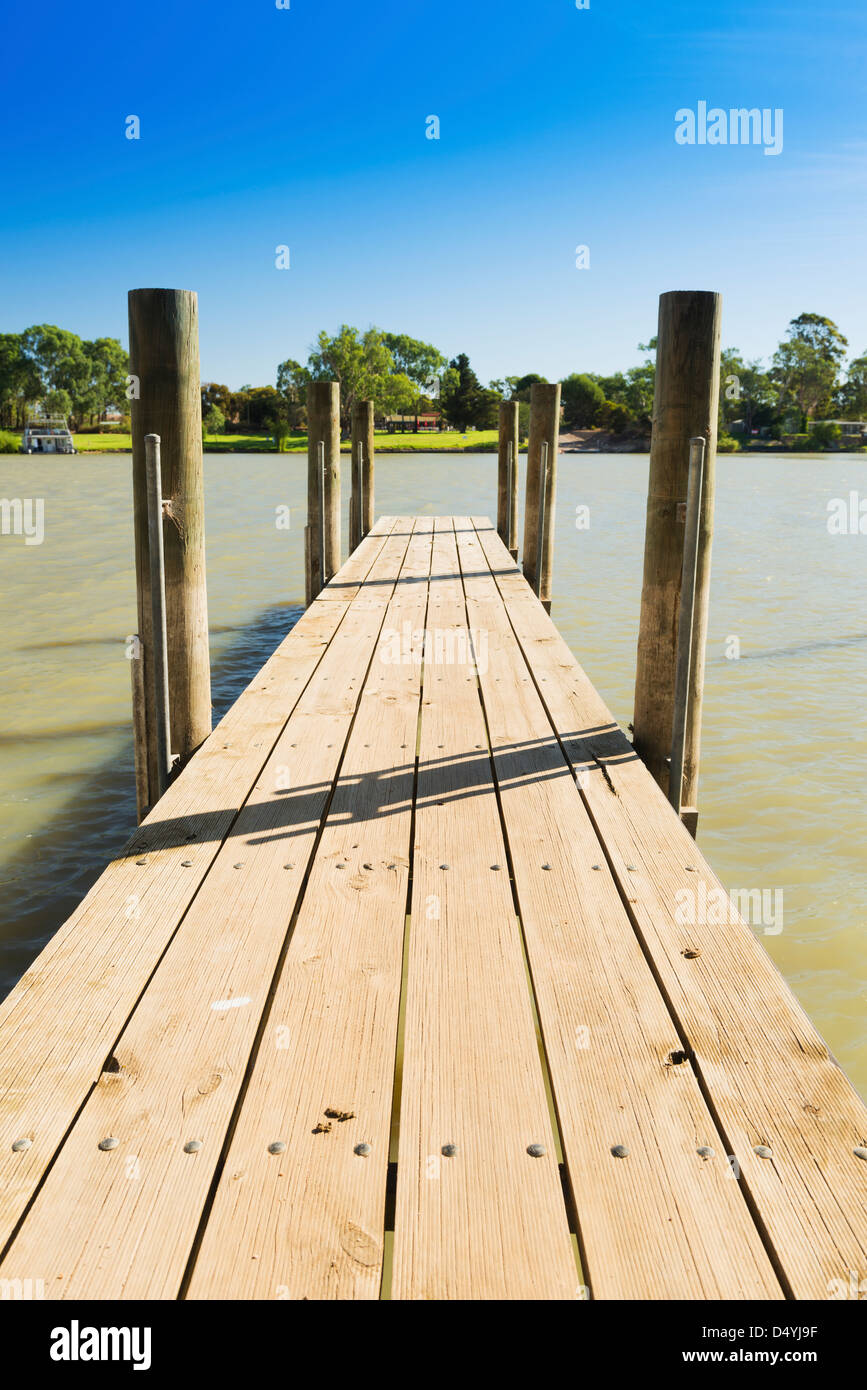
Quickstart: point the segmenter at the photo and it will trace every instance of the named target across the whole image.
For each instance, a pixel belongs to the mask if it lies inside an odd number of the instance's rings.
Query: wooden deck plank
[[[408,542],[413,529],[414,517],[381,516],[368,534],[350,555],[344,564],[317,596],[316,602],[343,601],[357,597],[363,587],[367,588],[367,596],[371,597],[371,587],[374,582],[371,572],[369,541],[385,534],[396,536],[401,535]]]
[[[715,903],[722,886],[554,627],[530,594],[487,518],[478,518],[479,539],[494,571],[518,639],[575,772],[627,909],[690,1053],[705,1094],[740,1172],[742,1188],[764,1230],[790,1294],[799,1299],[827,1299],[832,1281],[867,1268],[867,1165],[852,1152],[867,1141],[867,1110],[761,945],[737,914],[723,925],[700,910],[700,901]],[[691,901],[696,907],[694,923],[679,920]],[[753,1148],[770,1147],[771,1159],[757,1156]]]
[[[185,769],[0,1006],[0,1248],[1,1252],[81,1104],[98,1078],[110,1050],[182,916],[197,891],[287,719],[349,607],[348,599],[341,607],[332,603],[307,610]],[[393,519],[370,534],[364,557],[369,566],[376,560],[393,526]],[[30,1148],[12,1153],[12,1143],[29,1138]]]
[[[393,633],[425,626],[432,529],[429,519],[419,517],[398,587],[388,608],[380,644],[367,679],[328,816],[270,1010],[267,1044],[259,1050],[189,1283],[189,1298],[378,1298],[381,1281],[389,1139],[407,897],[416,738],[420,692],[420,667],[382,659],[393,647]],[[267,1149],[275,1140],[286,1144],[285,1154],[272,1156]],[[270,1040],[279,1028],[289,1045],[279,1048]],[[370,1145],[369,1155],[355,1153],[358,1143]],[[330,1109],[351,1117],[345,1120],[325,1114]]]
[[[418,1299],[575,1298],[579,1279],[569,1232],[517,918],[515,912],[474,662],[468,639],[466,611],[453,527],[449,518],[437,525],[433,553],[422,698],[398,1165],[392,1298]],[[527,1154],[532,1143],[541,1143],[547,1152],[539,1159]],[[443,1155],[443,1145],[456,1145],[454,1156]]]
[[[17,1277],[17,1270],[39,1268],[48,1298],[171,1298],[177,1295],[286,936],[381,627],[389,593],[408,545],[406,533],[390,536],[370,571],[374,596],[353,603],[295,708],[256,784],[113,1051],[111,1069],[102,1071],[3,1263],[4,1277]],[[114,1151],[100,1151],[99,1143],[108,1135],[119,1140]],[[193,1155],[184,1151],[189,1140],[202,1145]]]
[[[588,1280],[595,1297],[822,1298],[867,1262],[867,1166],[852,1151],[867,1142],[867,1112],[758,942],[737,915],[720,925],[700,904],[722,901],[719,883],[529,589],[487,519],[381,518],[0,1008],[0,1238],[2,1278],[44,1278],[47,1297],[376,1298],[382,1274],[388,1156],[410,864],[413,868],[393,1288],[395,1298],[575,1297],[577,1285],[522,951],[525,942]],[[435,634],[423,675],[410,650],[423,628],[475,633],[479,681],[459,657],[437,661]]]
[[[670,1060],[680,1052],[680,1039],[641,950],[564,757],[538,695],[476,533],[467,519],[455,518],[471,628],[487,633],[487,661],[480,677],[527,950],[575,1206],[587,1282],[595,1298],[781,1298],[783,1294],[746,1205],[723,1162],[711,1163],[697,1153],[707,1145],[722,1155],[723,1145],[690,1067]],[[523,588],[547,625],[550,621],[522,578]],[[619,1159],[611,1150],[625,1145],[629,1154]]]

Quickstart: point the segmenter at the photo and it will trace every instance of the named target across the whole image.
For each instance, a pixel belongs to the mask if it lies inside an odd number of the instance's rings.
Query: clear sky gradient
[[[867,350],[865,255],[867,164],[867,9],[862,2],[769,4],[761,0],[591,0],[587,10],[565,0],[296,0],[284,11],[271,0],[154,0],[146,5],[48,3],[17,8],[3,23],[2,208],[0,215],[0,332],[49,321],[89,338],[110,335],[127,342],[126,291],[139,285],[190,288],[199,291],[203,379],[238,385],[273,382],[280,359],[305,359],[319,329],[372,325],[430,340],[450,355],[466,350],[482,380],[534,370],[554,379],[575,371],[613,371],[641,360],[636,345],[655,333],[657,296],[669,289],[714,289],[724,293],[724,344],[767,360],[794,315],[807,310],[831,316],[850,340],[851,356]],[[708,106],[783,109],[784,151],[772,158],[755,146],[679,146],[674,139],[676,110]],[[124,138],[128,115],[141,118],[141,140]],[[275,249],[290,246],[291,269],[275,269]],[[579,243],[590,247],[590,269],[574,266]],[[441,139],[425,138],[429,115],[440,117]]]

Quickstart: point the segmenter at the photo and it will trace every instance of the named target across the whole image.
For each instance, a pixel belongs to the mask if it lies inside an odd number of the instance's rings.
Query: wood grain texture
[[[587,1283],[596,1298],[779,1298],[783,1296],[741,1193],[727,1175],[721,1140],[690,1067],[670,1060],[681,1051],[679,1037],[631,926],[593,828],[509,622],[509,617],[471,523],[455,518],[471,627],[487,631],[487,668],[480,677],[527,950],[575,1206]],[[519,586],[548,630],[553,627],[522,578]],[[699,1146],[713,1147],[721,1160],[712,1164],[697,1153]],[[611,1151],[620,1144],[630,1151],[620,1159]]]
[[[308,606],[340,568],[341,490],[339,384],[334,381],[312,381],[307,386],[308,435],[308,491],[305,553],[307,569],[306,601]],[[320,444],[323,450],[324,473],[320,481]],[[322,489],[322,516],[320,516],[320,482]],[[324,573],[320,572],[320,559],[324,559]]]
[[[519,417],[519,401],[502,401],[499,406],[498,417],[498,470],[497,525],[498,533],[509,551],[514,554],[517,546],[518,514]],[[512,460],[511,481],[509,477],[509,461],[510,451]]]
[[[556,483],[559,443],[561,387],[559,383],[534,383],[531,387],[529,437],[527,446],[526,487],[523,545],[523,572],[530,586],[535,586],[538,571],[540,575],[540,599],[550,607],[553,554]],[[542,511],[542,463],[547,456],[547,481]]]
[[[394,634],[424,626],[431,550],[431,521],[418,518],[398,585],[389,606],[269,1015],[269,1032],[282,1028],[288,1047],[264,1046],[259,1051],[191,1277],[189,1298],[378,1298],[382,1271],[386,1184],[409,865],[416,734],[419,713],[420,665],[392,660]],[[285,1154],[271,1155],[267,1147],[275,1140],[286,1144]],[[354,1152],[359,1142],[371,1146],[367,1156]]]
[[[349,608],[347,600],[315,606],[305,613],[128,843],[0,1005],[0,1249],[4,1246],[79,1108],[102,1073],[103,1064],[182,917],[195,896],[287,720]],[[395,524],[393,517],[364,542],[355,564],[374,563]],[[13,1153],[10,1146],[20,1137],[31,1140],[29,1149]]]
[[[176,1298],[269,992],[271,982],[298,898],[385,613],[387,575],[394,584],[406,547],[406,537],[389,538],[371,571],[375,597],[356,601],[329,645],[135,1011],[63,1147],[3,1265],[4,1271],[37,1268],[44,1272],[46,1296],[72,1298]],[[107,1136],[118,1138],[117,1148],[103,1153],[98,1143]],[[194,1155],[184,1151],[189,1140],[203,1145]]]
[[[419,752],[394,1248],[393,1298],[421,1299],[575,1298],[579,1279],[573,1255],[537,1041],[518,921],[515,912],[451,519],[437,523],[432,564]],[[527,1154],[532,1143],[544,1145],[543,1157]]]
[[[0,1009],[0,1278],[43,1278],[49,1298],[378,1298],[381,1288],[404,945],[408,946],[392,1292],[398,1298],[573,1298],[583,1277],[596,1298],[823,1298],[867,1262],[866,1165],[852,1151],[867,1140],[867,1112],[744,922],[683,917],[683,902],[721,889],[695,844],[563,642],[486,519],[382,518],[300,621]],[[556,1159],[559,1136],[578,1226],[584,1275],[576,1273]],[[548,1108],[545,1062],[557,1121]]]
[[[150,664],[154,647],[150,605],[148,520],[144,438],[149,432],[160,435],[163,497],[171,500],[171,511],[163,526],[164,539],[168,669],[171,692],[171,745],[183,764],[211,733],[212,721],[205,560],[203,463],[197,293],[170,289],[140,289],[129,292],[130,371],[139,386],[130,403],[135,546],[138,605],[138,629]],[[145,716],[149,736],[148,773],[149,804],[156,802],[157,775],[154,697],[150,678],[145,682]]]
[[[493,567],[519,642],[572,766],[632,923],[652,966],[730,1154],[737,1164],[744,1193],[763,1228],[786,1289],[796,1298],[827,1299],[832,1279],[848,1280],[848,1271],[867,1268],[867,1165],[852,1152],[867,1141],[867,1111],[762,946],[736,911],[724,925],[697,909],[723,888],[553,625],[540,612],[487,520],[478,518],[480,542]],[[773,1151],[770,1160],[757,1156],[753,1150],[762,1144]],[[695,903],[694,922],[681,920],[690,903]]]
[[[697,291],[663,293],[659,302],[657,362],[647,504],[643,577],[635,686],[634,739],[636,749],[664,791],[668,791],[668,769],[674,708],[675,663],[685,527],[677,517],[678,503],[686,501],[690,438],[700,436],[706,440],[704,481],[700,519],[690,691],[682,804],[696,807],[708,611],[714,503],[722,298],[717,293]]]

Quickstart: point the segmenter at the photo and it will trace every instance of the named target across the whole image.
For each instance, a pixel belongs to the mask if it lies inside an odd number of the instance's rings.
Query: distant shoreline
[[[456,431],[397,435],[377,434],[373,445],[377,454],[498,454],[497,429],[461,432]],[[626,433],[621,435],[590,429],[561,432],[559,451],[560,455],[645,454],[650,452],[650,435]],[[306,457],[308,445],[306,435],[295,435],[283,450],[278,449],[272,437],[261,433],[207,438],[202,450],[207,456],[263,454]],[[725,442],[718,452],[722,455],[755,454],[820,457],[858,453],[863,450],[840,448],[807,449],[802,445],[752,439],[747,446],[733,449]],[[73,436],[77,454],[92,457],[103,455],[131,455],[131,439],[128,434],[84,433]],[[347,438],[340,444],[341,454],[349,454],[352,445]],[[526,440],[520,444],[520,452],[526,452]]]

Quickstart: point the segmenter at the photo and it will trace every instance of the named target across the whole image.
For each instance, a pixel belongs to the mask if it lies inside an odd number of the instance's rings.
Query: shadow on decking
[[[335,786],[330,780],[278,790],[268,800],[251,803],[241,810],[225,839],[255,845],[307,835],[320,824],[334,785],[334,793],[328,808],[329,824],[361,826],[404,811],[412,804],[416,777],[415,761],[411,759],[378,772],[354,774],[345,761]],[[488,793],[494,785],[488,745],[461,753],[421,759],[415,805],[420,810]],[[528,784],[537,785],[563,778],[575,781],[556,735],[497,747],[496,751],[496,783],[502,793]],[[126,849],[126,857],[134,857],[148,849],[212,842],[223,838],[226,811],[163,819],[156,817],[140,829]],[[637,759],[620,727],[613,723],[570,734],[562,741],[580,769],[604,779],[606,766]]]

